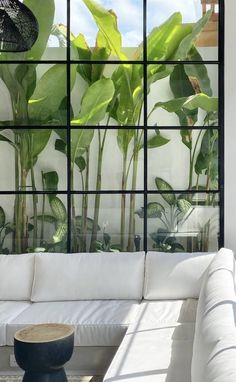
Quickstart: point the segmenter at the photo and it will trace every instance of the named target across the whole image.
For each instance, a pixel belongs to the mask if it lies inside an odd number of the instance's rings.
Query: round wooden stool
[[[63,324],[41,324],[25,328],[16,332],[14,338],[14,345],[15,357],[18,364],[25,372],[23,382],[67,382],[67,378],[63,366],[72,357],[74,342],[74,329],[72,326]]]

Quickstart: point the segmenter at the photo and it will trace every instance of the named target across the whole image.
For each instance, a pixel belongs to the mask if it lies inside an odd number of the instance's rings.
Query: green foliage
[[[58,187],[59,178],[57,172],[55,171],[50,171],[52,172],[43,173],[42,175],[44,186],[44,191],[57,191]]]
[[[160,203],[156,202],[150,202],[152,203],[148,203],[147,208],[147,218],[161,218],[164,213],[165,213],[165,209]],[[140,218],[144,218],[144,208],[141,208],[141,209],[135,212]]]
[[[159,202],[152,202],[148,203],[147,208],[147,219],[158,219],[161,223],[163,227],[159,227],[156,232],[152,232],[150,236],[154,243],[153,248],[158,250],[167,252],[184,251],[184,247],[177,241],[178,233],[181,226],[185,221],[188,217],[188,213],[190,212],[193,207],[187,195],[186,196],[180,195],[178,197],[173,193],[170,194],[166,193],[161,193],[160,196],[167,205],[167,208]],[[155,181],[158,191],[173,192],[173,188],[167,182],[162,179],[157,177]],[[144,218],[145,214],[144,208],[143,207],[135,212],[140,218]]]
[[[113,97],[115,89],[113,83],[110,79],[102,79],[97,81],[89,87],[85,93],[81,104],[81,108],[80,112],[78,116],[72,120],[72,125],[93,125],[97,124],[104,119],[107,111],[107,108]]]
[[[54,197],[50,199],[50,206],[53,214],[57,221],[60,222],[64,223],[66,221],[67,217],[67,212],[65,207],[61,200],[57,197]]]
[[[188,97],[183,97],[164,102],[159,102],[155,104],[151,112],[152,114],[156,109],[160,108],[164,108],[163,109],[170,113],[181,111],[190,110],[194,110],[198,108],[200,108],[206,111],[207,112],[213,112],[217,110],[218,108],[218,98],[216,97],[210,97],[203,93],[201,93]]]
[[[38,82],[36,86],[35,90],[32,96],[29,101],[29,115],[30,119],[43,123],[47,123],[52,116],[57,112],[63,99],[66,97],[67,93],[66,80],[67,76],[66,71],[66,65],[61,64],[57,64],[50,68],[41,78]]]
[[[55,11],[55,7],[54,0],[47,0],[47,7],[45,13],[45,3],[42,1],[28,0],[24,0],[24,4],[31,9],[35,16],[38,22],[39,26],[39,36],[36,42],[30,51],[26,55],[26,59],[40,60],[45,51],[51,31],[53,24]]]
[[[0,229],[2,229],[4,227],[6,219],[5,213],[2,207],[0,207]]]
[[[148,147],[148,149],[151,149],[161,147],[167,144],[170,140],[161,135],[160,130],[156,129],[155,131],[155,135],[149,139],[147,143]]]
[[[196,40],[200,33],[209,21],[212,14],[212,10],[209,10],[193,27],[191,33],[189,33],[186,37],[182,39],[177,50],[177,51],[174,56],[174,60],[185,60],[188,55]]]
[[[155,180],[156,186],[159,191],[164,191],[164,192],[168,191],[173,192],[173,188],[165,181],[162,179],[158,177],[156,177]],[[167,202],[170,206],[175,205],[176,201],[176,199],[175,194],[171,193],[169,194],[165,193],[167,194],[162,194],[163,199]]]
[[[104,9],[103,7],[96,2],[92,0],[83,0],[83,1],[90,11],[100,31],[104,37],[112,52],[115,56],[121,60],[127,59],[121,50],[122,44],[121,35],[117,27],[117,17],[113,11]]]
[[[203,137],[201,144],[200,150],[195,164],[195,171],[198,175],[202,174],[206,174],[208,178],[210,183],[209,182],[207,186],[209,190],[210,186],[214,189],[218,189],[218,130],[206,130]]]

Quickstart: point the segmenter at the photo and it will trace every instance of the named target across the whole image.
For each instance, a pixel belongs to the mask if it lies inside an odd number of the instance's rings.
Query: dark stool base
[[[64,368],[63,368],[50,372],[40,372],[30,371],[26,371],[24,375],[23,380],[22,382],[68,382]]]

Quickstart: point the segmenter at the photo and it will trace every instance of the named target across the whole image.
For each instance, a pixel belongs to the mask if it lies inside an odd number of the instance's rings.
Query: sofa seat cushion
[[[52,302],[34,303],[26,310],[15,319],[11,321],[7,327],[7,345],[13,345],[14,333],[25,326],[42,323],[63,323],[70,324],[75,326],[75,346],[119,346],[130,323],[134,320],[139,304],[137,301],[111,301],[78,301]]]
[[[141,318],[142,323],[147,322],[152,322],[161,324],[162,323],[175,323],[173,324],[180,323],[195,322],[198,300],[196,299],[189,299],[185,300],[177,300],[155,301],[145,301],[145,300],[141,303],[142,315],[142,320]]]
[[[7,325],[10,321],[14,319],[22,312],[30,306],[30,302],[10,301],[0,301],[0,346],[5,346],[7,345],[6,334]]]
[[[190,382],[191,378],[191,360],[195,325],[193,321],[196,309],[196,301],[193,302],[193,308],[190,316],[182,314],[181,307],[187,302],[183,301],[163,302],[143,302],[137,315],[134,323],[130,325],[124,338],[104,378],[104,382],[128,382],[132,381],[139,382]],[[173,307],[174,314],[171,313],[171,302]],[[191,311],[191,302],[188,303]]]

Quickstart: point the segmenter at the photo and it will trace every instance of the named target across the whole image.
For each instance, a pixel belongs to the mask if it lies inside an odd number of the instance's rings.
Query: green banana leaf
[[[30,51],[26,53],[26,60],[40,60],[45,51],[51,31],[53,24],[55,11],[55,7],[54,0],[47,0],[45,5],[45,1],[31,0],[24,0],[24,4],[33,12],[38,22],[39,26],[39,36],[36,42]]]
[[[90,86],[86,91],[83,97],[81,104],[81,108],[80,112],[78,116],[71,121],[72,125],[95,125],[104,119],[107,111],[107,108],[113,97],[115,91],[113,83],[111,79],[100,79]]]
[[[170,113],[177,112],[182,109],[193,110],[197,108],[201,108],[207,112],[213,112],[218,110],[218,98],[216,97],[210,97],[205,94],[201,93],[193,96],[179,98],[164,102],[159,102],[155,104],[151,112],[152,114],[156,109],[161,108],[165,110]]]
[[[94,136],[94,130],[92,129],[73,129],[71,132],[71,160],[72,164],[74,164],[78,156],[80,150],[88,148]]]
[[[57,64],[50,68],[41,78],[38,82],[36,86],[35,90],[32,96],[29,101],[28,111],[30,119],[34,121],[43,121],[47,122],[53,113],[57,112],[63,99],[67,96],[67,87],[66,82],[67,76],[66,65],[61,64]]]
[[[209,10],[193,27],[191,32],[181,41],[177,50],[174,56],[174,60],[178,61],[187,59],[189,53],[195,42],[200,33],[209,21],[212,14],[212,10]]]
[[[182,25],[182,16],[180,12],[176,12],[165,22],[159,27],[153,29],[149,35],[147,41],[147,52],[148,60],[167,60],[171,59],[179,47],[183,39],[191,33],[194,28],[190,25]]]
[[[117,27],[117,17],[113,11],[105,9],[99,4],[93,0],[83,0],[83,1],[91,13],[100,31],[103,35],[106,40],[109,47],[112,53],[121,60],[127,60],[126,56],[122,52],[122,40],[121,35]]]

